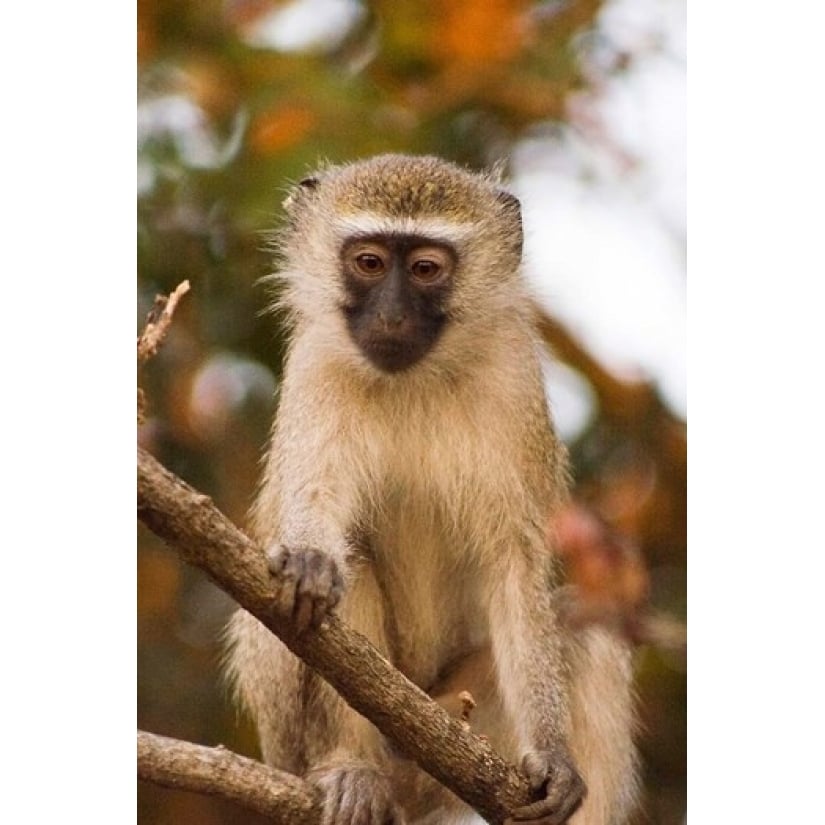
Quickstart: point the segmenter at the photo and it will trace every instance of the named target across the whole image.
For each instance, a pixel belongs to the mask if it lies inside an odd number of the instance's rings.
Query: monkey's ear
[[[517,239],[520,255],[523,245],[523,229],[521,211],[521,204],[518,198],[510,192],[502,189],[498,189],[496,195],[498,202],[502,204],[507,212],[511,214],[517,226]]]
[[[320,182],[320,178],[316,176],[310,176],[303,179],[295,186],[291,190],[282,203],[283,208],[289,213],[294,205],[309,193],[315,190]]]
[[[519,199],[511,193],[502,189],[498,189],[496,193],[497,200],[520,217],[521,213],[521,205]]]

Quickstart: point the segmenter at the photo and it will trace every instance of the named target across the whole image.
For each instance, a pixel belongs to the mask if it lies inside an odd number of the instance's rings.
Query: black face
[[[350,239],[344,244],[341,255],[347,299],[343,308],[351,336],[371,363],[385,372],[398,372],[413,366],[429,352],[442,332],[447,319],[446,300],[451,289],[457,260],[456,252],[451,246],[415,235],[394,234],[360,236]]]

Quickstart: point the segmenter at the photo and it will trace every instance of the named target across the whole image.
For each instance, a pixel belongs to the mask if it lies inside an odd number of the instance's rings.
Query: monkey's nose
[[[407,319],[407,315],[402,312],[379,312],[378,315],[379,320],[387,331],[394,331],[401,327]]]

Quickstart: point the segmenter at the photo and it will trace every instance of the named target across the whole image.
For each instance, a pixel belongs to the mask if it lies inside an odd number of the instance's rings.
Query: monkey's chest
[[[488,637],[487,612],[473,554],[461,547],[462,539],[448,523],[442,509],[429,502],[402,495],[386,508],[373,537],[376,568],[384,598],[385,621],[391,657],[395,665],[421,687],[432,685],[447,663],[461,653],[484,644]]]

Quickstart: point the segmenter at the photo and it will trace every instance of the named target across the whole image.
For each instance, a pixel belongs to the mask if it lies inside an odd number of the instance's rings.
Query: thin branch
[[[539,304],[534,302],[534,312],[537,328],[545,343],[558,358],[583,374],[591,384],[598,398],[603,412],[612,417],[624,419],[638,419],[659,403],[654,389],[649,382],[620,380],[607,371],[581,344],[562,323],[547,313]]]
[[[138,730],[138,777],[166,787],[197,792],[221,797],[268,816],[277,825],[294,825],[300,823],[315,825],[320,822],[320,812],[317,795],[311,785],[294,775],[270,768],[257,761],[241,756],[220,746],[211,748],[144,732]]]
[[[189,280],[183,280],[168,297],[157,296],[153,307],[149,314],[146,326],[137,343],[138,355],[138,364],[144,363],[155,354],[159,346],[166,334],[171,323],[174,312],[179,301],[190,289]]]
[[[514,808],[528,803],[532,797],[526,776],[498,756],[485,741],[471,733],[394,668],[364,637],[345,626],[333,615],[317,630],[295,635],[290,620],[272,613],[274,595],[262,550],[222,514],[207,496],[197,493],[143,450],[138,451],[138,516],[154,532],[177,550],[185,561],[202,569],[213,581],[280,638],[296,654],[328,681],[354,709],[363,715],[423,769],[473,807],[491,823],[501,823]]]
[[[653,444],[667,466],[676,474],[683,476],[687,453],[687,440],[685,422],[669,410],[662,400],[654,384],[648,381],[631,381],[619,379],[606,369],[577,339],[562,323],[548,314],[538,303],[533,302],[533,311],[537,330],[548,347],[556,357],[582,374],[591,385],[598,399],[600,410],[604,417],[641,433]]]

